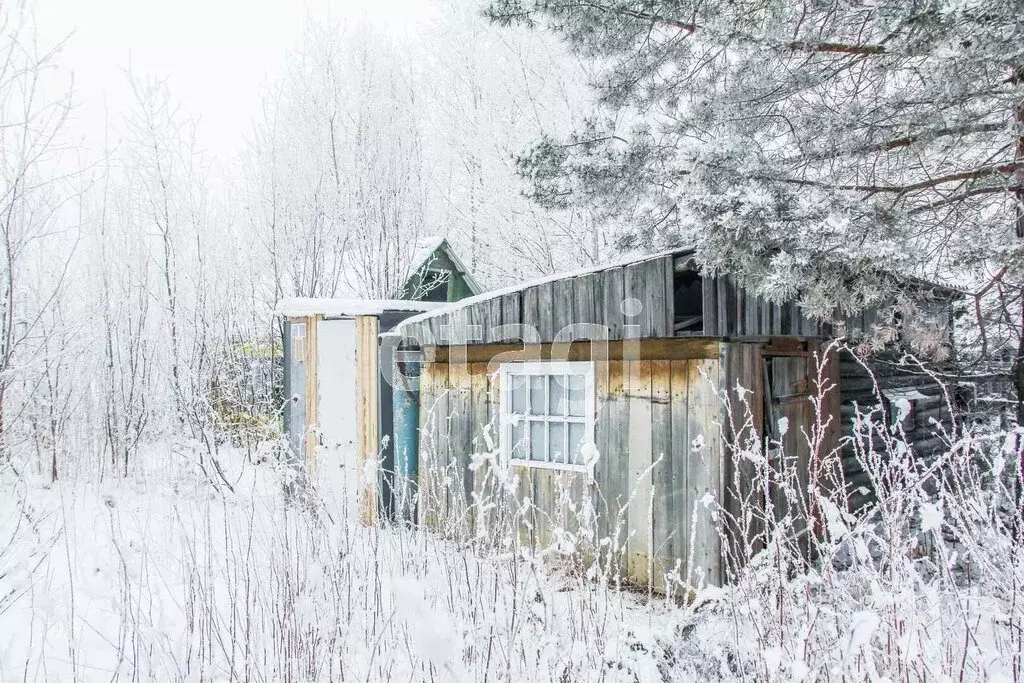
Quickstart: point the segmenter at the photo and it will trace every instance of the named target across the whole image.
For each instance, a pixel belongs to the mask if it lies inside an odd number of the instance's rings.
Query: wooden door
[[[764,431],[767,455],[772,472],[771,501],[766,501],[766,505],[773,510],[776,522],[788,515],[792,517],[795,531],[802,534],[806,531],[809,509],[808,488],[810,476],[811,435],[813,415],[807,357],[803,355],[781,356],[764,355],[763,360],[764,412]],[[800,544],[803,549],[807,548],[806,539]]]

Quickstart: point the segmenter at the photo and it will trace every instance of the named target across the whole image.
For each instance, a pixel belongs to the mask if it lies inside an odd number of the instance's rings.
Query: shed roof
[[[344,317],[362,315],[379,315],[386,311],[427,312],[448,306],[445,302],[423,302],[406,300],[333,298],[286,298],[278,302],[275,308],[275,314],[287,317],[322,315],[326,317]]]
[[[504,288],[490,291],[441,306],[410,317],[398,324],[390,334],[400,334],[414,328],[417,324],[427,322],[439,317],[449,315],[488,301],[512,294],[516,294],[540,285],[577,278],[618,268],[626,267],[668,257],[690,256],[697,252],[693,247],[669,249],[649,254],[628,256],[602,264],[537,278]],[[931,291],[950,298],[962,297],[966,293],[956,288],[934,283],[918,277],[893,274],[908,287]]]
[[[693,249],[676,248],[640,256],[635,255],[598,265],[554,274],[537,278],[500,289],[492,290],[454,302],[445,304],[440,308],[432,309],[406,319],[399,324],[391,334],[399,333],[408,326],[485,301],[525,290],[539,285],[612,269],[632,264],[653,260],[667,256],[684,255],[695,252]]]

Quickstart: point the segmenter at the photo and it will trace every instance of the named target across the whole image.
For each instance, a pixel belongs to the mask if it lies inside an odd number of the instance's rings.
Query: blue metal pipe
[[[418,474],[419,398],[419,377],[422,355],[420,351],[396,351],[396,358],[392,399],[394,420],[393,424],[394,438],[394,489],[396,497],[396,519],[415,522],[415,507],[412,502],[412,498],[415,493]]]

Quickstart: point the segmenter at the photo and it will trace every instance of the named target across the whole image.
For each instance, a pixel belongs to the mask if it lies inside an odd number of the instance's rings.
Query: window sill
[[[509,461],[510,466],[519,467],[560,471],[575,473],[585,473],[589,471],[587,465],[577,464],[555,463],[548,462],[517,459],[513,459]]]

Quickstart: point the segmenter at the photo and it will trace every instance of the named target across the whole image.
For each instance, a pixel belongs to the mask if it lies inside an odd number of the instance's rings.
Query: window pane
[[[521,420],[512,426],[512,443],[509,451],[513,459],[527,459],[528,455],[525,430],[525,422]]]
[[[582,423],[568,422],[569,448],[569,457],[568,462],[578,464],[585,464],[585,458],[579,453],[585,436],[585,425]]]
[[[548,377],[549,383],[549,397],[550,415],[560,416],[565,414],[565,376],[561,375],[552,375]]]
[[[569,414],[575,416],[583,416],[585,412],[586,398],[586,378],[582,375],[569,375]]]
[[[546,415],[545,389],[546,381],[546,376],[533,375],[529,377],[530,387],[530,402],[531,414],[536,415]]]
[[[530,423],[530,459],[538,461],[546,461],[546,422],[534,421]]]
[[[550,458],[551,462],[563,463],[567,462],[566,456],[565,437],[565,424],[561,422],[553,422],[549,424],[549,444]]]
[[[508,377],[512,387],[512,412],[521,415],[526,414],[528,406],[528,377],[520,375],[509,375]]]

